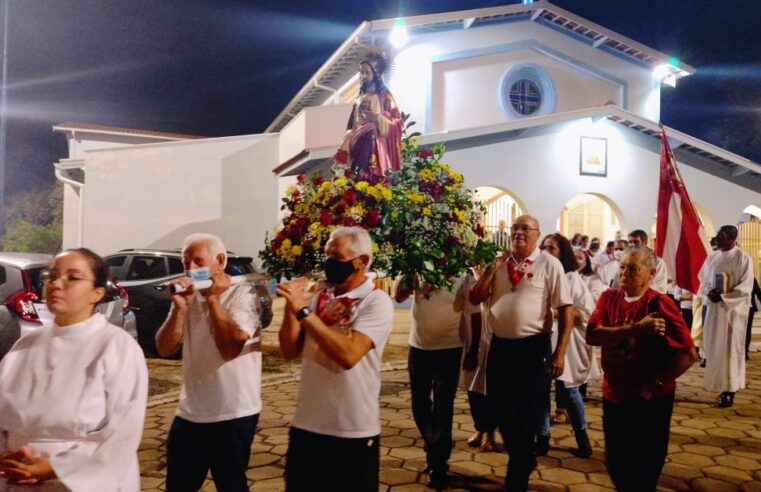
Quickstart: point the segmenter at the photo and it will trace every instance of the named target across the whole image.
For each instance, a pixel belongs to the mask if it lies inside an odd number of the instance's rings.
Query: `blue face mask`
[[[326,275],[326,279],[329,284],[336,285],[343,284],[356,269],[352,262],[357,258],[345,261],[341,261],[334,258],[328,258],[324,264],[324,270]]]

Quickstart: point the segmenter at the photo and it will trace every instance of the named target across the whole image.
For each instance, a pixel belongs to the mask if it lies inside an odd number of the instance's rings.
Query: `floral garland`
[[[403,115],[405,130],[402,148],[402,168],[382,176],[355,176],[351,169],[339,164],[333,165],[331,180],[316,173],[309,178],[303,175],[298,176],[296,185],[287,190],[281,209],[289,212],[273,238],[267,237],[265,249],[260,252],[264,266],[272,276],[289,278],[311,274],[322,269],[324,258],[324,245],[331,231],[338,227],[359,225],[368,229],[374,244],[373,269],[391,276],[417,274],[421,280],[436,288],[451,287],[453,279],[473,266],[487,264],[495,260],[497,249],[491,242],[484,239],[485,233],[480,221],[485,214],[485,208],[463,184],[463,176],[441,162],[444,146],[434,146],[430,149],[418,147],[419,133],[405,133],[415,122],[407,123],[408,115]]]

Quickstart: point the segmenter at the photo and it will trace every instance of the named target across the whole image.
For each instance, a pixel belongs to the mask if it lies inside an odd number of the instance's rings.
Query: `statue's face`
[[[360,78],[363,83],[368,83],[373,81],[374,77],[374,73],[372,68],[369,64],[365,63],[360,63]]]

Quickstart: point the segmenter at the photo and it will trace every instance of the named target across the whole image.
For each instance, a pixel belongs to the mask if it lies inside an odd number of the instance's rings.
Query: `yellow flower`
[[[336,186],[342,187],[347,185],[347,180],[344,178],[339,178],[334,181],[334,182]]]
[[[392,219],[397,219],[399,217],[400,213],[398,210],[395,210],[391,212],[391,215]]]
[[[294,256],[298,256],[301,255],[302,251],[302,246],[298,245],[294,245],[291,250],[291,254]]]
[[[422,214],[425,216],[431,216],[432,214],[432,212],[430,208],[428,207],[424,207],[422,210]]]
[[[377,244],[374,242],[372,242],[373,253],[376,254],[379,252],[379,248]]]
[[[424,169],[419,172],[419,176],[421,180],[430,181],[434,180],[435,178],[435,174],[429,169]]]
[[[285,238],[281,244],[280,250],[284,253],[290,250],[292,246],[292,242],[289,238]]]
[[[320,186],[321,189],[324,190],[328,190],[330,189],[332,185],[329,181],[324,181]]]
[[[393,198],[393,194],[392,193],[387,187],[383,187],[382,191],[382,195],[384,200],[389,201]]]
[[[453,213],[457,218],[460,223],[464,223],[466,222],[466,218],[465,213],[458,209],[454,209]]]
[[[370,184],[366,181],[361,181],[355,184],[355,188],[359,191],[363,192],[368,189],[369,185]]]
[[[297,190],[298,189],[294,186],[289,186],[286,191],[286,196],[292,196]]]
[[[410,143],[415,146],[417,146],[419,142],[419,137],[413,137],[411,138],[410,139]]]
[[[424,201],[424,197],[422,194],[414,192],[409,192],[404,196],[406,196],[408,200],[412,201],[414,203],[421,203]]]
[[[324,226],[319,222],[314,222],[309,225],[308,230],[311,234],[318,236],[321,234],[324,229]]]

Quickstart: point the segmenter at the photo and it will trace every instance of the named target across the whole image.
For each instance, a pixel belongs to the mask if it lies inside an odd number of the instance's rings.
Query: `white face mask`
[[[614,258],[616,261],[620,261],[623,256],[623,253],[625,253],[621,250],[617,250],[615,251],[614,252]]]

